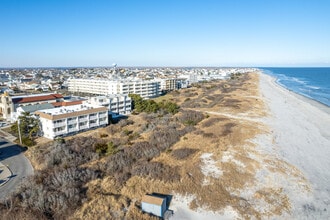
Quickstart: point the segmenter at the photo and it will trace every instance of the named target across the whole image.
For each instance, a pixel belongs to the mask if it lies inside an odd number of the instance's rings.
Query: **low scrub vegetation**
[[[121,120],[104,128],[98,135],[83,137],[76,137],[68,140],[60,139],[46,145],[36,148],[34,158],[37,163],[42,165],[10,198],[0,204],[0,219],[66,219],[72,217],[84,204],[94,199],[95,193],[103,197],[112,197],[117,201],[124,200],[125,206],[114,211],[114,204],[104,204],[105,210],[110,213],[113,218],[128,219],[152,219],[140,211],[136,196],[131,198],[128,193],[123,195],[124,190],[132,190],[129,184],[133,181],[145,181],[150,184],[154,180],[161,184],[177,185],[183,181],[191,183],[181,187],[195,187],[194,192],[198,190],[202,175],[199,171],[193,172],[183,172],[181,160],[195,160],[199,155],[195,145],[189,145],[189,141],[194,139],[195,135],[200,135],[210,142],[212,138],[221,138],[233,133],[237,124],[231,122],[227,119],[211,116],[207,117],[203,112],[182,109],[184,107],[194,108],[227,105],[235,108],[241,104],[238,99],[227,97],[226,93],[239,89],[240,80],[235,79],[227,82],[226,86],[222,84],[216,85],[205,83],[178,93],[172,93],[181,96],[182,100],[181,108],[171,100],[158,102],[151,100],[144,100],[136,95],[131,95],[137,115],[132,116],[133,119]],[[217,125],[221,121],[222,126],[219,130],[219,134],[212,133],[212,126]],[[100,189],[101,182],[111,181],[111,187]],[[175,163],[166,163],[164,158]],[[183,141],[176,145],[179,140]],[[143,189],[143,194],[147,190]]]
[[[141,98],[142,97],[136,94],[131,94],[129,95],[132,99],[133,103],[134,111],[138,113],[144,112],[149,113],[155,113],[161,110],[162,111],[166,113],[176,114],[179,110],[179,106],[173,102],[167,101],[160,102],[158,103],[153,100],[145,100]]]
[[[185,148],[180,148],[182,149],[177,149],[172,151],[171,154],[175,159],[180,160],[185,159],[192,155],[198,151],[197,149]]]

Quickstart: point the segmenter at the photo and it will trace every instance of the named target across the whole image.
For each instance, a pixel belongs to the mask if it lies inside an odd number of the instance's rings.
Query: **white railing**
[[[80,130],[89,128],[88,125],[83,125],[79,127]]]
[[[79,118],[79,122],[84,122],[88,120],[88,118],[86,117],[82,118]]]
[[[108,123],[104,120],[105,121],[100,121],[99,124],[102,125],[106,124]]]
[[[94,127],[98,126],[98,123],[90,123],[89,127]]]
[[[64,122],[60,122],[62,123],[54,123],[54,127],[59,127],[66,126],[66,123]]]
[[[90,118],[90,120],[97,119],[97,116],[90,116],[89,120]]]
[[[73,132],[77,131],[77,128],[70,128],[69,127],[68,132]]]
[[[60,130],[62,131],[58,131],[54,132],[55,136],[62,135],[62,134],[66,134],[66,131],[64,130]]]
[[[68,125],[76,124],[78,122],[75,120],[68,120]]]
[[[99,114],[100,119],[101,118],[106,116],[106,113],[101,113],[103,114]]]

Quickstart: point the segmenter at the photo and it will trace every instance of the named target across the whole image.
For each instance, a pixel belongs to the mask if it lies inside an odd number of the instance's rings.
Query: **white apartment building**
[[[35,115],[38,115],[41,123],[41,127],[44,137],[51,139],[58,137],[65,136],[76,133],[93,128],[104,126],[108,125],[108,108],[101,106],[97,106],[89,104],[82,104],[80,105],[75,105],[57,108],[42,110],[35,112]]]
[[[161,90],[164,91],[168,91],[177,90],[183,88],[187,88],[188,84],[188,80],[184,78],[168,78],[166,79],[161,79]]]
[[[131,94],[137,94],[144,98],[149,98],[156,97],[160,95],[160,81],[143,80],[137,81],[114,81],[106,79],[68,79],[68,90],[71,92],[79,92],[95,94],[101,95],[124,94],[126,95]]]
[[[114,95],[102,96],[90,97],[88,101],[90,104],[94,105],[103,106],[107,108],[109,113],[113,116],[120,115],[126,115],[131,113],[132,107],[132,102],[131,98],[127,95],[121,95],[123,94],[119,95]]]

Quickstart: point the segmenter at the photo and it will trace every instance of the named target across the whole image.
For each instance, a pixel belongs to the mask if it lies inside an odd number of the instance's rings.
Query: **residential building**
[[[164,91],[168,91],[177,90],[183,88],[187,88],[188,84],[188,80],[184,78],[171,78],[167,79],[162,79],[161,82],[161,90]]]
[[[68,88],[70,92],[78,92],[94,94],[99,95],[105,95],[122,94],[126,95],[131,94],[137,94],[144,98],[149,98],[156,97],[160,95],[160,81],[147,80],[131,81],[114,81],[106,79],[78,79],[68,79]]]
[[[51,139],[58,137],[65,136],[73,134],[90,129],[108,125],[108,109],[103,106],[97,106],[89,104],[82,104],[80,105],[76,105],[43,110],[35,112],[35,115],[38,115],[41,125],[42,132],[44,137]]]
[[[18,107],[30,105],[59,102],[63,101],[63,96],[60,94],[53,93],[43,94],[25,95],[19,96],[11,96],[7,93],[4,93],[0,98],[0,114],[2,114],[2,117],[8,121],[11,121],[11,119],[13,115],[16,111]]]
[[[40,104],[30,105],[18,107],[16,112],[13,112],[11,117],[11,121],[17,121],[18,117],[22,115],[24,112],[28,113],[32,114],[30,115],[35,114],[33,113],[40,110],[51,109],[55,107],[51,104],[49,103],[43,103],[45,104]]]
[[[109,114],[111,114],[113,118],[114,117],[118,115],[126,115],[131,113],[132,107],[132,102],[131,98],[127,95],[110,95],[106,96],[101,96],[91,97],[88,101],[89,103],[93,105],[97,105],[107,107]]]

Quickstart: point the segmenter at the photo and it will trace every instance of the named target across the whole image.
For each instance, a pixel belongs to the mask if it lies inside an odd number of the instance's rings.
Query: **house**
[[[141,202],[142,210],[144,212],[152,214],[159,217],[163,218],[165,213],[167,209],[167,206],[166,197],[159,197],[155,195],[144,195]]]

